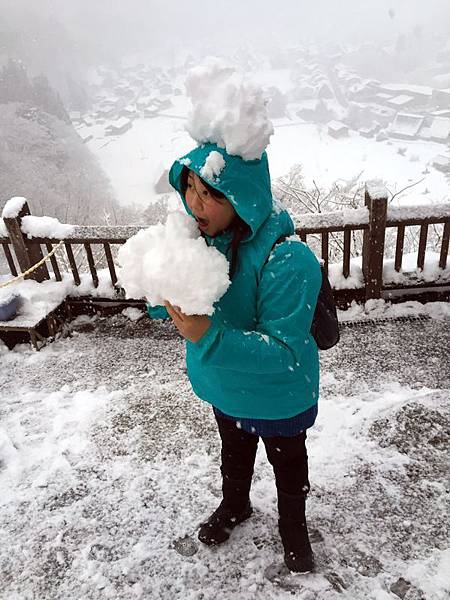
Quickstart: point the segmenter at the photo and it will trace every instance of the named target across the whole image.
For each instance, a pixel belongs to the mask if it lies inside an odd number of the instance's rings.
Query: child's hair
[[[251,232],[249,225],[236,213],[236,215],[230,227],[233,233],[231,244],[231,256],[229,277],[232,279],[236,271],[238,260],[239,245],[245,235]],[[183,195],[185,197],[188,183],[188,178],[190,170],[186,167],[184,167],[180,177],[180,188]],[[215,199],[227,199],[226,195],[216,189],[199,177],[204,186]]]

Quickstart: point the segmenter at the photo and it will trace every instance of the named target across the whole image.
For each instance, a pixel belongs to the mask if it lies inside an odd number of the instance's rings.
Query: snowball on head
[[[234,68],[221,59],[210,57],[205,60],[203,65],[193,68],[189,71],[186,81],[187,94],[191,99],[193,108],[188,118],[186,128],[192,137],[199,143],[211,142],[226,150],[228,154],[241,156],[245,160],[259,159],[269,143],[273,130],[267,111],[267,103],[261,88],[248,80]]]
[[[214,310],[213,305],[226,291],[230,283],[228,275],[228,261],[216,248],[207,246],[193,218],[181,212],[169,213],[165,225],[157,224],[139,232],[125,243],[119,250],[118,260],[121,267],[118,274],[119,283],[124,287],[128,297],[139,298],[145,297],[152,306],[162,305],[165,299],[179,307],[186,314],[212,314]]]
[[[200,170],[200,174],[202,178],[213,181],[218,179],[221,172],[226,164],[224,157],[220,153],[216,151],[212,151],[207,157],[205,162],[203,166]]]

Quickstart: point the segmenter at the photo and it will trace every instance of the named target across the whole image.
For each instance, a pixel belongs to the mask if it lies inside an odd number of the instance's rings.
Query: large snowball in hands
[[[161,305],[166,300],[179,307],[186,314],[203,314],[212,315],[213,305],[226,291],[230,283],[228,275],[228,261],[215,247],[208,247],[199,231],[195,220],[186,214],[179,212],[169,214],[165,224],[158,224],[141,231],[126,242],[119,250],[118,259],[121,268],[118,275],[119,282],[125,290],[128,297],[137,298],[145,297],[152,306]]]

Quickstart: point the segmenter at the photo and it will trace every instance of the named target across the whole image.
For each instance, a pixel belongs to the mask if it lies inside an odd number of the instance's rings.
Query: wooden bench
[[[32,346],[35,350],[39,350],[46,344],[48,339],[53,339],[61,329],[65,321],[67,312],[66,301],[48,304],[42,309],[33,307],[33,309],[20,309],[15,318],[7,321],[0,321],[0,339],[11,349],[18,343],[30,342]]]
[[[137,308],[145,313],[146,303],[142,300],[116,298],[88,297],[67,297],[64,301],[47,304],[46,308],[42,310],[19,309],[19,313],[14,319],[7,321],[0,321],[0,338],[10,349],[19,343],[30,343],[35,350],[39,350],[55,337],[57,333],[61,331],[63,325],[82,315],[95,316],[109,316],[121,313],[126,308]]]

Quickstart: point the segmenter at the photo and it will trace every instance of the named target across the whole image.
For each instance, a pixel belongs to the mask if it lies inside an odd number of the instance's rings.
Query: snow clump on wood
[[[228,261],[215,247],[208,247],[200,233],[196,223],[189,215],[178,212],[168,214],[166,223],[152,226],[139,232],[125,243],[119,250],[118,259],[121,268],[118,275],[119,282],[124,288],[128,297],[135,298],[145,298],[153,306],[162,305],[166,299],[172,304],[180,307],[185,314],[212,314],[214,310],[213,305],[226,291],[230,283],[228,275]]]
[[[42,217],[27,215],[22,218],[21,227],[22,232],[26,234],[30,240],[34,237],[59,239],[63,239],[73,233],[75,229],[74,225],[60,223],[58,219],[44,216]]]
[[[187,132],[199,143],[215,143],[232,155],[237,155],[246,160],[260,159],[269,142],[274,130],[267,111],[267,101],[264,96],[262,88],[247,79],[232,66],[223,60],[215,57],[208,57],[202,65],[193,68],[189,71],[186,81],[186,89],[193,106],[186,125]]]
[[[3,219],[8,218],[16,218],[19,214],[27,200],[23,197],[13,197],[9,200],[8,200],[3,209],[2,214]]]

